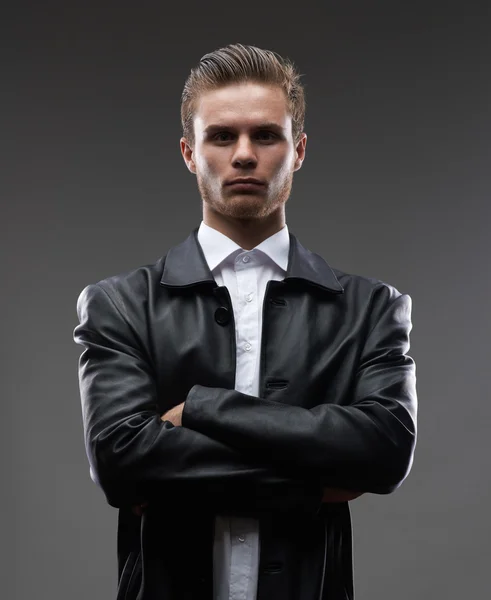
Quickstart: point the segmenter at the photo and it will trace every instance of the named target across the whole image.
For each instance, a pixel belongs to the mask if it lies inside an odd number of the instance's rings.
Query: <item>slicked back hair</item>
[[[204,55],[196,67],[192,69],[185,83],[181,98],[181,120],[183,135],[191,146],[195,145],[193,122],[197,99],[201,93],[235,83],[252,82],[279,86],[284,92],[287,102],[287,106],[292,118],[292,132],[294,143],[298,142],[304,127],[305,109],[305,93],[304,88],[300,81],[300,74],[292,62],[273,51],[258,48],[254,46],[238,44],[231,44]]]

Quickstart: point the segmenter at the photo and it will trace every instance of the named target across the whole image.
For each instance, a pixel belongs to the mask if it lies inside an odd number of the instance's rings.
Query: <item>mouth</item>
[[[264,184],[253,183],[249,182],[248,183],[238,182],[239,183],[235,183],[227,184],[227,187],[236,190],[242,190],[246,191],[249,190],[256,191],[260,189],[264,188]]]
[[[241,178],[239,177],[232,180],[229,180],[225,182],[226,185],[247,184],[265,185],[263,181],[256,178],[251,177],[247,177]]]
[[[237,179],[230,181],[225,184],[225,187],[230,188],[237,192],[257,192],[265,188],[265,184],[261,181],[253,178],[237,178]]]

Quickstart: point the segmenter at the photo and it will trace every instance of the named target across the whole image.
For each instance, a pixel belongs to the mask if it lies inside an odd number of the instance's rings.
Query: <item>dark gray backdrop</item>
[[[116,597],[116,510],[107,505],[101,491],[91,482],[83,443],[77,364],[81,349],[72,342],[76,299],[84,285],[156,260],[201,222],[201,207],[194,176],[188,172],[179,153],[181,88],[190,69],[206,52],[235,41],[273,49],[297,62],[307,89],[307,154],[287,205],[287,224],[305,245],[339,269],[385,280],[414,299],[410,354],[416,361],[420,408],[418,445],[412,472],[399,490],[389,496],[365,495],[352,503],[356,598],[360,600],[485,597],[489,567],[490,431],[489,355],[491,294],[489,281],[490,111],[490,18],[467,3],[450,13],[427,1],[424,10],[409,2],[326,2],[321,10],[302,2],[291,8],[264,3],[212,3],[212,7],[155,3],[21,2],[3,16],[1,97],[2,145],[2,412],[5,466],[2,487],[2,597],[24,600],[107,599]]]

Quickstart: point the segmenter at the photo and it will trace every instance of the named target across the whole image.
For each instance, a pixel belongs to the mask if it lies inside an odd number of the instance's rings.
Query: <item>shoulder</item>
[[[345,293],[371,297],[374,295],[378,296],[381,295],[385,297],[389,300],[394,299],[403,293],[395,285],[376,277],[348,272],[342,270],[331,266],[331,269],[340,283],[344,287]]]
[[[346,305],[347,310],[353,309],[358,313],[364,314],[368,320],[378,319],[389,311],[409,317],[412,309],[412,297],[391,283],[376,277],[354,273],[347,272],[337,268],[331,267],[332,270],[339,282],[344,287],[344,292],[341,297]]]
[[[107,277],[86,285],[79,294],[77,300],[78,311],[81,306],[110,304],[120,312],[124,317],[128,317],[129,312],[134,313],[133,309],[147,304],[149,296],[153,291],[158,289],[162,275],[166,256],[162,256],[156,262],[148,264]]]
[[[367,337],[377,326],[392,335],[397,335],[404,331],[406,335],[412,328],[412,299],[409,294],[401,291],[393,284],[376,277],[347,272],[340,269],[331,267],[332,270],[345,292],[338,297],[344,309],[346,319],[363,322]]]

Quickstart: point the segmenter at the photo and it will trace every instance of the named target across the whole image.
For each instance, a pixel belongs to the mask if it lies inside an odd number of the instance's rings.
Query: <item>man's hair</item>
[[[305,108],[305,93],[304,88],[300,81],[300,75],[291,61],[270,50],[261,49],[251,45],[231,44],[204,55],[197,66],[193,68],[185,83],[181,98],[181,122],[184,136],[190,144],[194,146],[194,133],[193,122],[197,99],[201,93],[231,84],[246,82],[264,83],[271,85],[278,85],[285,93],[288,109],[292,118],[292,133],[294,142],[297,143],[304,128]]]

